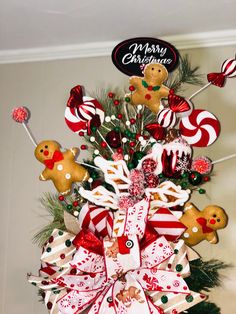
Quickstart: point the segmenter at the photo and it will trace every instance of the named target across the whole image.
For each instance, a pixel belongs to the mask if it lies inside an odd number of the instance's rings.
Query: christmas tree
[[[35,146],[35,156],[45,167],[40,177],[42,181],[51,180],[57,191],[54,195],[47,193],[40,201],[52,217],[51,222],[36,234],[34,239],[43,249],[39,276],[29,275],[28,281],[38,287],[39,294],[50,313],[81,313],[86,309],[90,314],[125,313],[203,313],[220,313],[218,306],[206,300],[211,289],[221,284],[220,271],[229,266],[218,260],[204,261],[192,247],[205,240],[211,245],[218,242],[218,230],[226,227],[228,218],[223,208],[211,204],[200,210],[190,200],[192,193],[205,194],[215,161],[211,161],[207,156],[193,157],[193,147],[206,147],[214,143],[219,135],[220,125],[218,119],[205,109],[195,109],[192,99],[209,86],[223,87],[227,79],[236,75],[236,59],[228,59],[223,63],[220,72],[207,74],[208,83],[188,98],[181,95],[187,84],[202,85],[202,79],[197,68],[192,67],[187,56],[180,56],[174,47],[162,41],[158,42],[158,50],[148,51],[153,39],[145,39],[147,43],[138,43],[136,38],[135,54],[140,48],[140,63],[125,67],[124,57],[129,58],[121,46],[133,44],[132,40],[121,43],[113,50],[113,60],[116,66],[127,74],[133,72],[127,91],[105,89],[87,97],[82,86],[78,85],[71,89],[65,112],[65,121],[69,128],[88,142],[79,148],[90,151],[91,158],[76,163],[77,148],[62,150],[56,141],[47,140],[37,143],[28,127],[28,110],[22,106],[13,110],[12,116],[15,121],[22,123]],[[165,60],[170,60],[164,67]]]

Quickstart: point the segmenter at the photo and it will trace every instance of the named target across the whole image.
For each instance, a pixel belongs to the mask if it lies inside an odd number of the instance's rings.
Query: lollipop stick
[[[107,143],[107,147],[108,147],[112,154],[114,154],[114,152],[109,145],[103,136],[97,128],[97,132],[104,142]]]
[[[93,166],[89,164],[82,162],[78,162],[79,164],[87,166],[101,171],[101,169],[95,166]]]
[[[211,85],[213,83],[210,82],[205,85],[200,89],[190,96],[189,99],[190,100],[196,96]]]
[[[22,124],[26,131],[30,139],[35,147],[37,146],[37,143],[32,134],[28,126],[25,122],[22,122]]]
[[[236,154],[233,154],[225,157],[212,162],[212,164],[215,164],[223,162],[227,160],[229,160],[235,158],[236,158]]]

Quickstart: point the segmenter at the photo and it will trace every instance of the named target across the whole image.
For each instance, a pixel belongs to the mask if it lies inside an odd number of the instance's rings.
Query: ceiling
[[[222,30],[236,29],[236,0],[196,0],[198,1],[184,0],[110,0],[0,0],[1,5],[0,16],[0,51],[7,50],[25,49],[47,47],[114,41],[120,41],[132,37],[146,36],[161,37],[165,36]]]

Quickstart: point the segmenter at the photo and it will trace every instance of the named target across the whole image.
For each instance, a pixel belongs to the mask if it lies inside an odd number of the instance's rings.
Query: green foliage
[[[221,280],[220,273],[219,271],[227,268],[231,266],[227,264],[218,260],[213,259],[208,261],[203,261],[202,259],[198,259],[191,262],[190,263],[191,272],[191,276],[185,279],[186,282],[191,290],[198,292],[204,291],[209,292],[211,288],[217,287],[221,285]]]
[[[190,314],[220,314],[221,312],[219,307],[215,304],[210,302],[206,302],[204,301],[192,307],[185,312],[185,313]]]
[[[49,193],[45,193],[43,197],[40,200],[41,205],[45,208],[48,213],[49,214],[45,216],[52,218],[52,220],[49,224],[44,227],[37,233],[35,235],[33,239],[33,242],[38,244],[41,248],[50,236],[53,230],[56,228],[60,229],[65,230],[64,220],[63,216],[64,212],[65,209],[66,211],[66,205],[58,200],[58,196]]]

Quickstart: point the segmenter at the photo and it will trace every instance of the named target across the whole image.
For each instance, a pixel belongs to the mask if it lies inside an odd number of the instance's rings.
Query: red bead
[[[134,147],[136,144],[137,143],[133,141],[129,143],[130,147]]]
[[[61,201],[64,201],[65,197],[62,195],[61,195],[57,198]]]
[[[123,116],[121,115],[123,114],[119,114],[118,113],[117,118],[121,120]]]
[[[137,114],[137,119],[141,119],[142,118],[142,114]]]
[[[114,97],[114,93],[110,92],[109,91],[108,96],[109,98],[113,98]]]
[[[61,259],[65,259],[65,254],[63,252],[60,256]]]
[[[121,148],[117,148],[117,153],[121,154],[123,151],[123,149]]]
[[[74,207],[76,207],[80,204],[79,203],[78,201],[74,201],[73,204]]]
[[[84,132],[80,131],[79,134],[79,136],[84,136]]]
[[[135,124],[136,122],[137,121],[133,118],[131,118],[130,121],[131,124]]]
[[[148,86],[147,90],[148,89],[150,91],[154,90],[153,89],[153,87],[152,86]]]
[[[134,150],[132,149],[130,149],[129,152],[131,155],[134,154]]]
[[[114,102],[113,102],[115,106],[119,105],[120,101],[118,100],[114,100]]]
[[[100,143],[102,144],[100,144],[102,148],[106,148],[107,147],[107,143],[104,141],[102,142]]]
[[[135,87],[131,85],[130,87],[129,85],[129,89],[131,92],[135,90]]]
[[[210,181],[210,177],[208,176],[206,176],[202,179],[206,182]]]
[[[81,144],[81,150],[86,150],[87,148],[87,146],[83,144],[82,146]]]
[[[136,138],[137,141],[141,135],[140,134],[136,134],[135,138]]]

